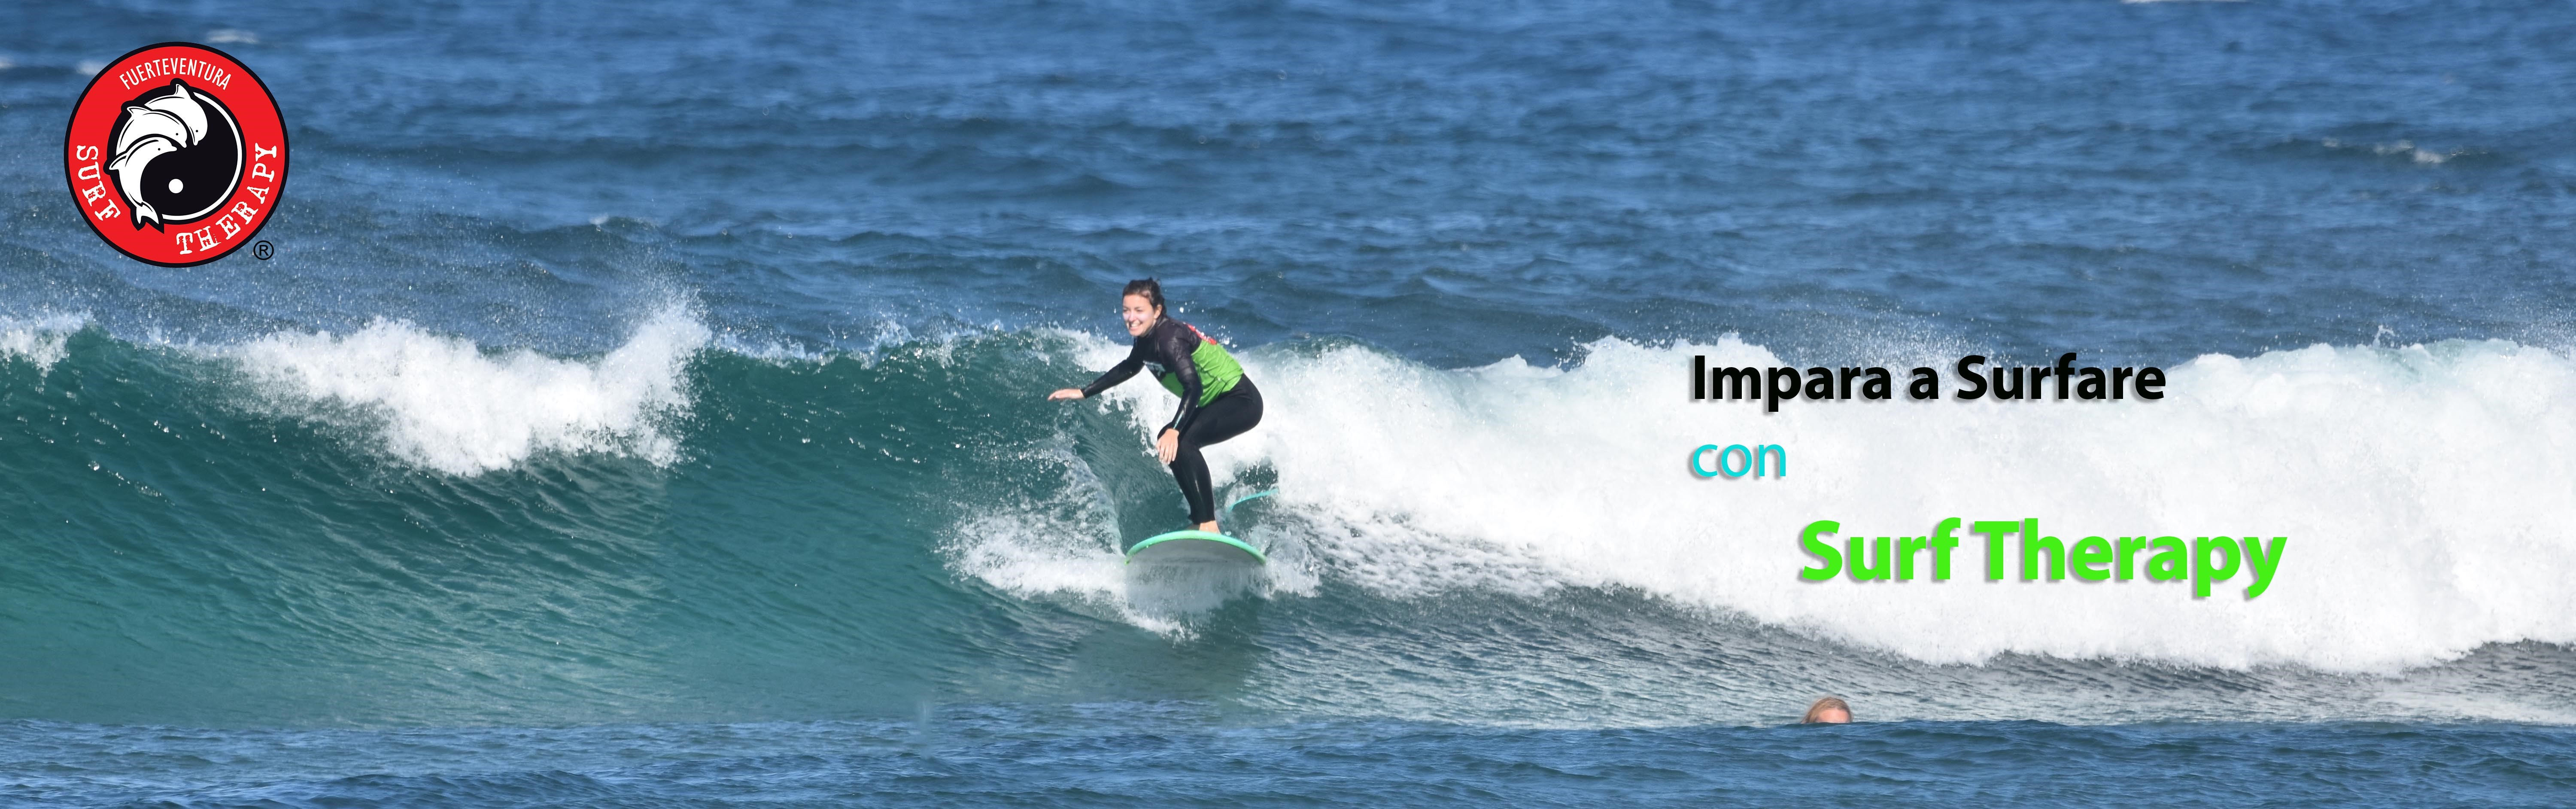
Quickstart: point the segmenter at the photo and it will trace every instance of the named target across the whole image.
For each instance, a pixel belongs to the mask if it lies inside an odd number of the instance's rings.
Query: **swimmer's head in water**
[[[1811,724],[1827,724],[1850,723],[1852,719],[1848,704],[1841,697],[1827,696],[1815,701],[1805,714],[1802,723]]]
[[[1129,281],[1125,286],[1122,293],[1121,316],[1131,336],[1142,336],[1164,315],[1165,301],[1158,282],[1152,278]]]

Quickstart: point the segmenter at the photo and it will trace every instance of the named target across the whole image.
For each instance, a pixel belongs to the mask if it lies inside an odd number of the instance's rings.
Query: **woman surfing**
[[[1084,387],[1055,390],[1049,400],[1072,400],[1092,397],[1133,377],[1141,369],[1150,369],[1163,386],[1180,397],[1179,409],[1173,419],[1159,431],[1155,441],[1158,457],[1169,466],[1187,501],[1194,530],[1218,533],[1212,482],[1200,449],[1240,435],[1258,424],[1264,411],[1260,394],[1225,348],[1190,325],[1165,316],[1165,299],[1157,281],[1144,279],[1128,282],[1122,292],[1122,319],[1134,342],[1129,356]]]

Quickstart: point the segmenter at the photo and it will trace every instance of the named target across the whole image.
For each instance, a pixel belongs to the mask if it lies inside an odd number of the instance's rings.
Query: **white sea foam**
[[[68,338],[89,324],[91,318],[85,313],[75,314],[45,314],[25,318],[0,316],[0,360],[16,360],[33,364],[42,372],[50,372],[52,366],[66,357]]]
[[[1317,579],[1296,553],[1273,553],[1268,564],[1257,568],[1231,564],[1162,563],[1151,560],[1131,564],[1114,548],[1122,539],[1102,529],[1115,522],[1105,517],[1070,520],[1052,516],[1049,508],[1000,508],[970,517],[951,530],[944,549],[955,569],[1020,598],[1058,598],[1081,610],[1166,635],[1187,635],[1192,621],[1238,598],[1311,593]]]
[[[1260,581],[1239,568],[1176,572],[1129,565],[1113,547],[1116,539],[1099,531],[1106,521],[1058,521],[1027,510],[1005,509],[973,517],[953,530],[947,551],[955,567],[993,586],[1022,597],[1061,599],[1076,609],[1166,635],[1187,634],[1190,618],[1208,613],[1232,598],[1250,594]]]
[[[2381,156],[2404,155],[2418,165],[2440,165],[2453,158],[2471,154],[2466,151],[2439,152],[2419,147],[2409,140],[2401,140],[2391,144],[2368,144],[2343,142],[2337,139],[2330,138],[2322,140],[2322,145],[2330,149],[2346,149],[2364,151]]]
[[[488,353],[466,339],[432,334],[404,322],[380,321],[349,334],[281,333],[207,351],[237,362],[258,383],[267,404],[292,412],[324,418],[354,416],[382,439],[385,450],[408,463],[456,474],[474,474],[511,467],[539,452],[620,452],[663,464],[677,459],[677,444],[661,425],[689,407],[684,368],[691,355],[711,339],[707,329],[675,307],[647,319],[621,347],[595,359],[562,359],[524,350]]]
[[[2492,641],[2576,643],[2576,451],[2576,361],[2548,350],[2493,341],[2385,348],[2318,346],[2250,358],[2207,355],[2174,367],[2161,402],[1788,401],[1776,415],[1751,402],[1688,400],[1689,356],[1729,366],[1779,365],[1769,350],[1730,339],[1656,349],[1608,338],[1572,369],[1534,368],[1516,359],[1473,370],[1437,370],[1355,346],[1302,355],[1260,350],[1240,355],[1269,405],[1262,426],[1208,454],[1220,482],[1253,464],[1276,469],[1281,504],[1317,529],[1301,539],[1317,566],[1385,595],[1407,599],[1465,587],[1531,594],[1569,586],[1633,588],[1935,663],[1976,662],[2007,652],[2240,667],[2280,663],[2343,671],[2379,671],[2440,662]],[[2039,518],[2044,535],[2290,536],[2270,591],[2245,601],[2245,573],[2196,600],[2185,583],[2044,581],[1984,582],[1982,540],[1969,535],[1948,583],[1804,583],[1798,530],[1814,519],[1837,519],[1849,535],[1921,535],[1950,515],[1970,520]],[[1792,473],[1784,478],[1700,479],[1684,465],[1691,450],[1702,444],[1784,444]],[[1168,395],[1147,385],[1126,385],[1140,429],[1168,417]],[[1085,352],[1093,368],[1113,362],[1119,349],[1102,341]]]

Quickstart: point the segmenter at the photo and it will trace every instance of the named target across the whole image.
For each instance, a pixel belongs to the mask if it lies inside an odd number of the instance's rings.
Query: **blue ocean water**
[[[2576,525],[2576,12],[2561,3],[1866,3],[1024,2],[848,5],[35,3],[0,16],[0,561],[0,800],[51,805],[1357,804],[1837,803],[1841,802],[2559,804],[2575,801]],[[210,43],[249,64],[280,100],[296,151],[270,258],[165,269],[119,258],[77,220],[54,159],[73,98],[108,58],[170,39]],[[1119,357],[1116,285],[1161,277],[1183,318],[1232,345],[1272,407],[1261,429],[1210,452],[1224,490],[1281,489],[1246,516],[1276,561],[1252,579],[1121,565],[1119,542],[1178,526],[1179,500],[1142,441],[1170,402],[1137,384],[1102,403],[1041,402]],[[2068,533],[2293,534],[2279,580],[2258,600],[2143,583],[1799,585],[1796,528],[1815,518],[1918,534],[1942,517],[2038,518]],[[2062,353],[2170,371],[2168,400],[2095,405],[1793,402],[1780,413],[1684,398],[1691,354],[1738,364],[1942,365],[1968,352],[2043,363]],[[1722,484],[1686,477],[1682,454],[1704,441],[1787,444],[1792,477]],[[1863,725],[1784,727],[1824,693],[1849,697]]]
[[[1866,803],[2008,802],[2079,806],[2416,803],[2535,804],[2564,793],[2576,743],[2565,728],[2419,727],[2365,724],[2057,726],[2026,722],[1865,723],[1846,726],[1535,730],[1385,722],[1231,725],[1183,706],[1132,704],[1049,710],[987,708],[926,713],[918,720],[392,731],[262,730],[220,732],[153,727],[103,728],[20,722],[4,736],[50,770],[42,775],[12,773],[20,797],[41,801],[202,805],[530,804],[603,806],[750,803],[765,805],[1396,805],[1501,802],[1519,805],[1726,804],[1833,806]]]

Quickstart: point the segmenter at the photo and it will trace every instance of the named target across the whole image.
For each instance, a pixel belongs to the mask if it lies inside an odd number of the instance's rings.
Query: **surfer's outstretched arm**
[[[1140,344],[1131,347],[1131,353],[1117,364],[1080,390],[1085,398],[1096,396],[1109,388],[1123,383],[1137,374],[1142,368],[1146,358],[1146,351],[1144,346]]]
[[[1077,389],[1072,388],[1057,390],[1050,394],[1049,400],[1084,399],[1096,396],[1102,391],[1127,381],[1140,371],[1144,362],[1144,347],[1141,340],[1127,357],[1084,387]]]

